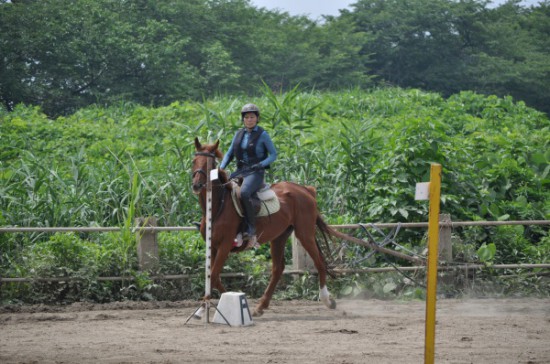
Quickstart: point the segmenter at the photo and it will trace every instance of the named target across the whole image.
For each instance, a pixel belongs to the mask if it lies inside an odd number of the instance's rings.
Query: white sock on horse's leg
[[[327,307],[331,308],[330,294],[326,286],[324,286],[320,289],[320,293],[319,295],[320,299]]]
[[[194,313],[193,317],[197,319],[198,319],[202,318],[205,310],[203,306],[202,306]]]

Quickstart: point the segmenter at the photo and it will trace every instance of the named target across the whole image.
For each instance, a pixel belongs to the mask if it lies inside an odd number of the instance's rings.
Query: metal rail
[[[33,232],[110,232],[124,230],[120,227],[0,227],[0,233]],[[516,221],[454,221],[449,223],[441,222],[439,226],[446,227],[484,226],[522,225],[550,225],[550,220],[520,220]],[[417,223],[367,223],[355,224],[329,225],[335,229],[357,229],[363,226],[372,226],[380,228],[391,228],[399,226],[403,228],[428,228],[428,222],[419,222]],[[154,232],[171,231],[195,231],[198,229],[194,226],[153,227],[148,225],[147,227],[132,227],[132,231]]]
[[[125,228],[117,227],[0,227],[0,233],[32,232],[115,232],[123,230]],[[132,232],[140,231],[147,232],[152,232],[156,231],[160,232],[165,231],[195,231],[198,229],[194,226],[190,227],[177,226],[175,227],[154,227],[149,226],[145,227],[131,227]]]
[[[0,227],[0,233],[39,232],[114,232],[124,230],[120,227]],[[469,221],[445,223],[441,221],[440,226],[445,227],[486,226],[521,225],[550,225],[550,220],[525,220],[521,221]],[[379,228],[391,228],[399,226],[403,228],[428,228],[428,222],[418,223],[379,223],[357,224],[329,225],[336,230],[347,229],[356,229],[371,226]],[[59,282],[81,280],[77,277],[13,278],[0,278],[0,282]],[[167,227],[146,226],[142,227],[133,227],[132,231],[154,232],[173,231],[197,231],[195,226],[188,227],[181,226]],[[492,269],[550,269],[550,264],[500,264],[491,266]],[[362,273],[372,273],[394,271],[395,267],[380,267],[378,268],[346,269],[335,269],[335,273],[339,274]],[[488,268],[482,264],[460,264],[462,265],[441,266],[437,270],[467,270]],[[153,280],[167,280],[190,279],[198,276],[187,274],[179,274],[175,275],[162,275],[149,277]],[[135,277],[97,277],[96,281],[133,281]],[[283,274],[298,275],[307,273],[314,274],[317,272],[303,269],[296,269],[292,270],[285,270]],[[425,270],[426,266],[410,266],[406,267],[397,267],[403,271],[412,271]],[[222,277],[246,277],[246,273],[222,273]]]
[[[460,221],[456,222],[454,221],[446,223],[447,222],[440,222],[438,226],[445,227],[453,227],[480,226],[492,226],[515,225],[550,225],[550,220],[518,220],[516,221]],[[355,229],[360,228],[363,226],[372,226],[380,228],[391,228],[399,226],[403,228],[428,228],[428,222],[420,222],[418,223],[369,223],[355,224],[333,225],[330,226],[336,229]]]
[[[444,266],[439,266],[437,271],[470,270],[476,270],[485,268],[498,269],[550,269],[550,264],[500,264],[489,266],[481,264],[460,264],[462,265]],[[48,282],[57,282],[78,281],[84,279],[77,277],[51,277],[49,278],[0,278],[0,282],[13,283]],[[369,273],[382,273],[395,271],[395,267],[379,267],[377,268],[345,269],[335,269],[334,272],[339,275]],[[160,275],[148,277],[152,280],[158,281],[161,280],[182,280],[196,278],[201,276],[195,274],[180,274],[176,275]],[[136,277],[129,276],[127,277],[97,277],[95,281],[133,281]],[[282,274],[289,275],[300,275],[307,274],[316,275],[318,271],[300,270],[285,270]],[[222,273],[221,276],[227,278],[245,278],[249,276],[246,273],[238,272],[232,273]],[[402,271],[415,271],[426,270],[426,266],[406,266],[397,268]]]

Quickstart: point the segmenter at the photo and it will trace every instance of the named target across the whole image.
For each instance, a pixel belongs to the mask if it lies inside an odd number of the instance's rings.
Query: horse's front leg
[[[212,248],[211,252],[210,261],[210,269],[211,289],[215,289],[222,293],[226,291],[221,281],[220,273],[227,258],[231,249],[231,244],[229,244],[229,249],[218,249]],[[205,310],[203,305],[193,315],[196,319],[200,319],[203,317]],[[210,300],[212,292],[205,292],[205,296],[203,297],[203,301]]]
[[[232,247],[232,242],[227,243],[221,243],[218,249],[212,249],[211,264],[211,288],[218,290],[219,294],[226,292],[226,290],[221,281],[221,272],[226,261],[229,255],[230,251]]]
[[[216,246],[223,246],[223,244],[216,244],[211,242],[210,269],[211,273],[211,288],[216,289],[221,293],[226,291],[221,281],[220,274],[224,263],[227,258],[229,251],[225,254],[217,275],[212,274],[214,270],[216,259],[219,255]],[[201,221],[200,232],[204,240],[206,240],[206,222],[204,216]],[[204,299],[205,300],[211,299],[211,292],[205,294]],[[208,252],[205,253],[208,254]]]

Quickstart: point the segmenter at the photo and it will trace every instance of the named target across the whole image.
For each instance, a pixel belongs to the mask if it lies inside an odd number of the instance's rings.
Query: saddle
[[[268,184],[264,184],[253,196],[252,203],[256,212],[256,216],[261,217],[268,216],[277,212],[280,208],[280,203],[278,197]],[[243,209],[240,196],[241,187],[236,181],[231,181],[232,189],[231,195],[233,203],[237,212],[240,217],[243,217]]]

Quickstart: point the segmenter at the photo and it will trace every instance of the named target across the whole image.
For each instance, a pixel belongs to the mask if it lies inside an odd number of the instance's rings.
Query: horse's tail
[[[316,220],[316,225],[320,233],[320,237],[316,236],[315,239],[317,245],[326,268],[327,273],[333,278],[335,278],[335,274],[334,269],[332,262],[328,262],[326,257],[332,257],[332,249],[330,248],[331,238],[335,234],[332,234],[333,230],[323,219],[319,213]]]
[[[327,261],[327,257],[332,257],[332,250],[330,247],[331,238],[333,229],[326,223],[318,212],[316,220],[316,225],[321,236],[316,235],[315,240],[326,269],[326,271],[330,276],[334,278],[335,274],[333,264]],[[296,185],[306,189],[311,196],[316,199],[317,192],[315,187],[308,185],[304,185],[296,184]]]
[[[324,221],[319,213],[317,215],[316,224],[322,236],[322,243],[316,236],[316,242],[323,259],[327,268],[327,272],[331,277],[335,276],[332,264],[327,264],[326,257],[332,257],[332,250],[329,244],[332,240],[331,238],[336,238],[351,242],[368,247],[376,251],[397,257],[398,258],[410,261],[416,264],[425,264],[425,262],[417,257],[411,256],[382,247],[379,246],[372,241],[371,240],[367,241],[362,240],[336,230],[332,228]],[[303,186],[315,199],[316,197],[316,189],[312,186]]]
[[[360,239],[344,233],[338,231],[329,226],[322,218],[319,214],[316,222],[318,229],[322,232],[327,248],[330,238],[335,238],[340,239],[354,243],[363,246],[370,248],[378,252],[386,254],[402,259],[407,260],[416,264],[425,264],[425,261],[417,257],[412,256],[383,247],[379,246],[371,239],[367,241]],[[330,250],[325,250],[325,252],[330,252]]]

